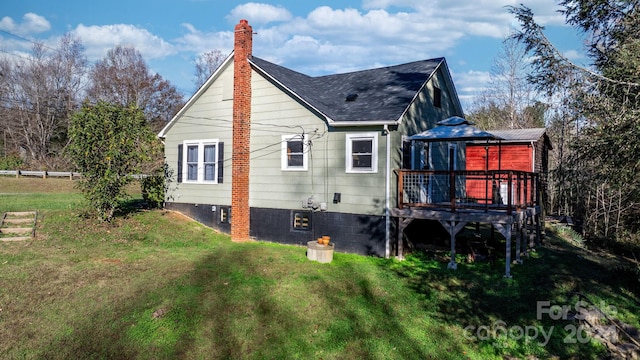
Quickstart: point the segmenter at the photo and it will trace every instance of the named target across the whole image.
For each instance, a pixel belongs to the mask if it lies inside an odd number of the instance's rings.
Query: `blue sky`
[[[316,1],[290,0],[239,1],[217,0],[159,0],[149,1],[127,0],[92,1],[82,0],[9,0],[0,5],[0,56],[28,56],[32,43],[23,39],[42,42],[54,48],[63,34],[69,32],[81,39],[90,62],[98,60],[116,45],[132,45],[141,52],[152,71],[159,73],[187,96],[193,94],[194,60],[202,53],[219,48],[225,55],[231,51],[234,25],[241,19],[247,19],[254,29],[254,55],[309,75],[322,75],[396,64],[435,57],[446,57],[459,95],[466,109],[487,82],[492,62],[499,51],[501,41],[516,23],[504,6],[523,3],[534,11],[537,21],[547,28],[547,35],[568,58],[580,62],[583,51],[580,40],[571,28],[565,26],[554,0],[333,0]]]

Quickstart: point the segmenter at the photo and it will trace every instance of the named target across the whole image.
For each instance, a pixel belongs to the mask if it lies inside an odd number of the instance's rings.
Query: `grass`
[[[612,258],[593,254],[552,234],[547,245],[512,269],[513,279],[502,278],[504,263],[460,263],[457,271],[448,270],[442,253],[418,252],[401,261],[337,253],[330,265],[307,261],[304,248],[262,242],[235,244],[227,237],[173,212],[132,209],[109,225],[85,217],[82,198],[66,180],[0,178],[0,211],[39,210],[38,239],[27,243],[0,243],[0,353],[8,359],[125,358],[150,359],[196,358],[407,359],[483,359],[513,357],[601,358],[606,350],[596,342],[566,344],[568,320],[536,319],[536,301],[549,301],[553,304],[574,304],[580,291],[596,303],[615,305],[617,318],[638,326],[638,284],[621,278]],[[502,322],[509,328],[531,326],[554,330],[550,342],[544,346],[536,339],[516,341],[517,336],[485,336],[476,329]]]

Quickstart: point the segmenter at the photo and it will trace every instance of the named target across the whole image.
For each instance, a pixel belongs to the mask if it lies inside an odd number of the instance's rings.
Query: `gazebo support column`
[[[504,277],[508,278],[512,277],[510,273],[511,257],[511,242],[512,228],[512,224],[507,224],[506,226],[502,224],[498,223],[493,223],[494,227],[503,235],[506,241],[505,269],[505,273]]]
[[[443,227],[447,230],[450,236],[451,250],[451,259],[447,266],[450,270],[451,269],[457,270],[457,264],[455,258],[456,253],[455,248],[456,234],[462,230],[467,223],[466,221],[460,221],[456,223],[456,221],[447,221],[441,220],[440,222]]]

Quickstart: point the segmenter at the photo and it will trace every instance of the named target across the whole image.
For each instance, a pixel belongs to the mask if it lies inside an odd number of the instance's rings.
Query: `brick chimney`
[[[250,215],[249,192],[250,157],[250,131],[251,109],[251,69],[248,59],[252,53],[252,28],[244,18],[235,26],[234,49],[234,79],[233,108],[232,175],[232,202],[231,237],[234,242],[250,241]]]

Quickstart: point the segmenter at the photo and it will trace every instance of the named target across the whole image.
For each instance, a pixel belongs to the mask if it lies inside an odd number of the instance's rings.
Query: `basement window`
[[[307,231],[311,230],[311,211],[296,211],[292,213],[292,230],[300,230]]]

